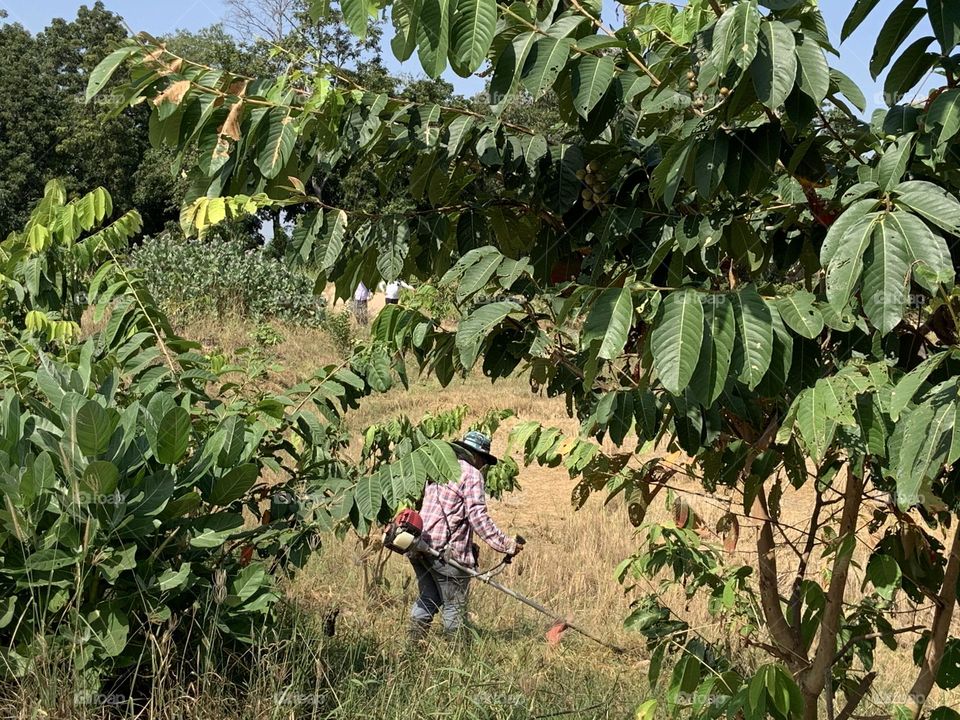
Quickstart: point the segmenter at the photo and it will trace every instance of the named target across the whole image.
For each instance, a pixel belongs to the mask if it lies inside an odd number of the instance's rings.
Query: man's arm
[[[480,472],[474,468],[468,466],[462,487],[467,519],[474,531],[492,548],[498,552],[508,554],[515,554],[517,550],[516,542],[501,531],[490,517],[487,510],[483,478]]]

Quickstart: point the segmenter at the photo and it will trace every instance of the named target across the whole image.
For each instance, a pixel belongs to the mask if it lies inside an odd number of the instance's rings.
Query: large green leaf
[[[814,295],[804,290],[799,290],[778,299],[776,303],[777,308],[783,320],[792,331],[805,338],[814,339],[820,335],[824,326],[823,318],[820,312],[814,305],[816,299]]]
[[[796,50],[797,58],[797,82],[802,92],[811,98],[818,105],[823,102],[829,92],[830,80],[830,71],[822,48],[808,36],[802,36],[801,42],[797,46]]]
[[[926,127],[930,128],[936,145],[944,144],[960,133],[960,90],[952,89],[942,93],[931,103],[925,122]]]
[[[779,21],[773,20],[763,22],[760,29],[759,51],[751,66],[751,73],[758,98],[767,108],[776,109],[783,105],[793,89],[797,79],[797,50],[795,37],[792,31]]]
[[[927,6],[931,24],[937,39],[940,43],[943,55],[950,56],[960,42],[960,5],[954,0],[927,0]]]
[[[590,112],[597,104],[607,89],[614,76],[615,66],[612,58],[587,55],[580,58],[573,67],[572,86],[574,108],[581,117],[587,118]]]
[[[863,290],[861,294],[864,312],[883,336],[899,324],[903,316],[909,287],[910,261],[907,240],[901,234],[897,223],[885,222],[882,216],[874,229],[872,241],[864,256]]]
[[[862,23],[876,7],[880,2],[880,0],[856,0],[852,9],[845,21],[841,33],[841,41],[845,41]]]
[[[619,356],[624,350],[633,321],[633,301],[631,291],[626,288],[609,288],[602,291],[593,305],[585,323],[582,334],[582,346],[586,347],[596,340],[601,341],[598,357],[607,360],[612,360]]]
[[[888,191],[899,183],[907,169],[913,150],[914,134],[910,133],[886,148],[878,166],[878,180],[881,190]]]
[[[725,73],[731,63],[734,63],[744,71],[748,70],[758,51],[761,19],[756,0],[748,0],[729,7],[717,21],[713,35],[712,57],[721,73]]]
[[[540,38],[530,51],[523,68],[521,79],[524,86],[536,100],[549,90],[566,64],[573,43],[571,39],[545,36]]]
[[[450,46],[450,55],[451,65],[456,73],[463,77],[469,77],[484,61],[494,35],[497,21],[497,0],[457,0],[452,22]]]
[[[704,311],[698,294],[690,290],[680,290],[669,293],[662,302],[658,317],[650,336],[650,346],[657,375],[667,391],[680,397],[688,386],[695,371],[699,360],[704,333]]]
[[[757,292],[753,285],[746,285],[734,295],[743,363],[739,378],[751,391],[760,383],[769,368],[773,352],[773,326],[769,306]]]
[[[293,117],[285,111],[274,109],[269,114],[269,127],[264,136],[256,162],[257,166],[266,178],[272,179],[277,177],[289,161],[296,143],[297,133]]]
[[[429,77],[434,78],[439,77],[446,67],[449,44],[450,0],[422,0],[422,6],[417,25],[418,56],[422,67]]]
[[[358,38],[362,40],[366,37],[368,21],[370,17],[368,10],[367,0],[340,0],[340,5],[344,20],[350,29]]]
[[[699,360],[690,384],[690,389],[694,396],[706,407],[712,406],[722,393],[727,381],[736,335],[736,323],[734,307],[731,298],[725,294],[703,294],[702,299],[704,314],[704,329]]]
[[[106,409],[94,400],[89,400],[77,411],[75,419],[75,438],[80,451],[87,456],[96,456],[106,451],[118,420],[117,416]]]
[[[837,426],[836,417],[841,414],[840,404],[834,386],[826,379],[820,379],[814,387],[804,390],[796,399],[796,423],[806,447],[815,462],[821,462],[833,441]]]
[[[884,85],[884,92],[887,104],[892,106],[896,104],[926,76],[937,60],[937,56],[927,50],[935,38],[927,36],[919,39],[912,43],[901,55],[893,65],[887,75]]]
[[[90,74],[86,90],[85,98],[88,103],[102,90],[123,63],[137,52],[139,48],[135,45],[128,45],[112,52],[98,64]]]
[[[871,75],[875,80],[887,66],[896,51],[925,16],[927,12],[922,8],[915,7],[918,0],[903,0],[888,17],[877,39],[869,65]]]
[[[941,236],[934,234],[924,222],[909,212],[897,211],[885,215],[885,221],[896,226],[901,236],[905,239],[913,280],[933,294],[940,285],[948,285],[954,281],[954,268],[947,243]]]
[[[370,475],[360,479],[354,491],[354,498],[361,516],[369,520],[375,519],[378,515],[382,500],[382,490],[379,477],[375,475]]]
[[[395,33],[391,41],[391,46],[396,57],[402,62],[410,58],[417,46],[417,31],[422,0],[394,0],[390,10],[391,19]]]
[[[717,134],[714,138],[704,141],[698,145],[695,163],[695,180],[698,193],[705,199],[711,198],[719,186],[725,172],[729,151],[729,140],[726,134]]]
[[[888,408],[889,414],[892,420],[897,421],[901,413],[905,409],[932,372],[938,368],[949,356],[945,351],[933,355],[925,360],[899,380],[892,393]]]
[[[950,233],[956,235],[960,235],[960,202],[945,189],[929,182],[923,181],[906,181],[893,188],[896,203],[917,213],[927,220]]]
[[[863,255],[867,248],[872,237],[875,225],[878,221],[880,214],[870,214],[859,219],[844,235],[837,251],[831,259],[826,271],[826,296],[832,307],[838,312],[842,312],[847,306],[859,282],[863,266]]]
[[[846,234],[859,222],[877,207],[879,203],[876,199],[857,200],[839,216],[830,228],[821,248],[820,261],[822,267],[827,268],[840,248]]]
[[[210,504],[216,506],[225,506],[243,497],[253,486],[259,475],[259,467],[252,463],[246,463],[232,468],[224,476],[215,479],[207,499]]]
[[[176,464],[182,458],[186,451],[189,443],[191,432],[190,412],[178,406],[166,411],[157,428],[156,441],[152,448],[157,461],[166,465]]]
[[[898,505],[905,509],[917,504],[925,504],[924,484],[938,474],[950,448],[953,436],[953,424],[956,414],[956,404],[954,400],[940,404],[924,403],[902,416],[894,434],[899,436],[899,455],[896,460],[895,475]]]
[[[522,310],[517,304],[511,301],[502,301],[483,305],[473,312],[459,324],[456,335],[456,344],[460,354],[461,362],[466,369],[472,368],[476,361],[481,346],[492,329],[502,323],[504,319],[514,312]]]

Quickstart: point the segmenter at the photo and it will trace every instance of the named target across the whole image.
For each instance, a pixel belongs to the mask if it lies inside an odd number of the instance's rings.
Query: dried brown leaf
[[[158,96],[154,99],[154,104],[158,106],[165,102],[169,102],[175,105],[179,105],[182,101],[185,95],[191,86],[190,80],[182,80],[172,84]]]

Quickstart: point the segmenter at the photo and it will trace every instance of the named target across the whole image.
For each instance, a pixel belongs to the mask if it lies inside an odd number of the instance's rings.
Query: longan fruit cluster
[[[609,203],[608,187],[604,177],[600,172],[601,167],[597,161],[590,161],[585,168],[576,172],[577,178],[583,182],[585,186],[581,193],[583,209],[588,210]]]

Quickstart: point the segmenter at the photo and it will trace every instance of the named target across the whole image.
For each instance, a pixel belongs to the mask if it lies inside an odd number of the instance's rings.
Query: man
[[[497,458],[490,454],[491,439],[480,432],[471,431],[460,441],[455,441],[461,473],[459,481],[445,484],[428,483],[420,513],[423,523],[423,539],[464,567],[476,568],[477,562],[476,549],[472,542],[474,531],[493,549],[504,554],[515,555],[523,546],[502,532],[488,515],[484,491],[484,472],[497,463]],[[413,641],[424,641],[435,614],[441,612],[445,634],[449,637],[458,634],[464,623],[470,578],[441,560],[421,554],[411,554],[410,558],[417,577],[419,596],[412,608],[410,636]]]
[[[373,294],[361,280],[355,291],[353,301],[353,308],[355,317],[358,323],[363,326],[367,325],[368,321],[368,302]]]
[[[385,304],[399,304],[400,293],[402,289],[412,289],[412,286],[401,280],[395,280],[385,285]]]

